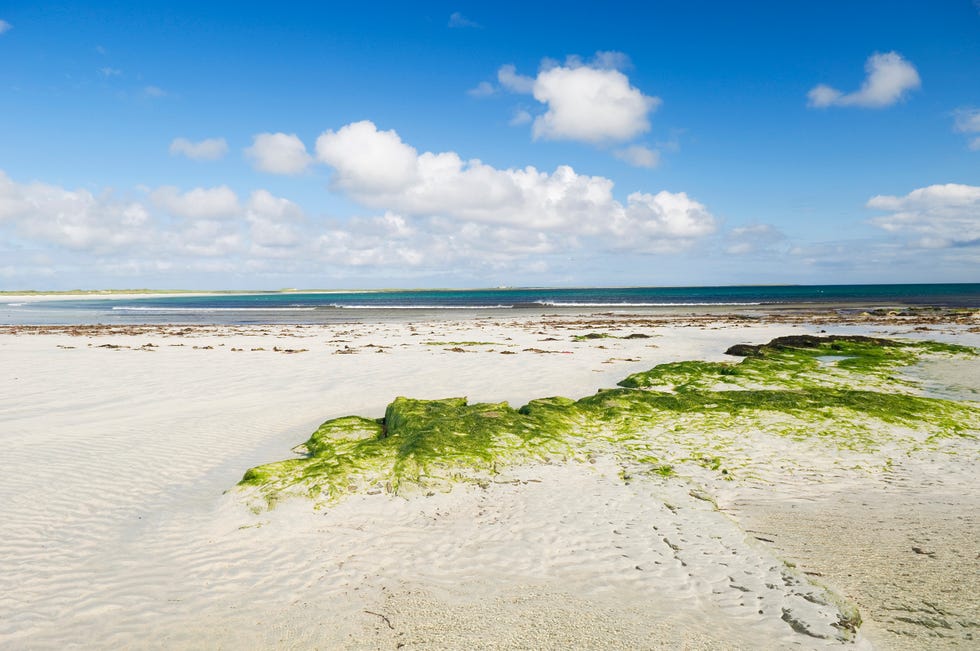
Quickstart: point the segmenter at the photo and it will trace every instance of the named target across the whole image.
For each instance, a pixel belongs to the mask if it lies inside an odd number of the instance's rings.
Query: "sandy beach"
[[[659,364],[692,360],[736,362],[725,349],[797,334],[859,334],[980,346],[980,320],[971,314],[868,315],[845,318],[797,312],[769,316],[588,314],[476,315],[439,320],[267,326],[0,326],[0,348],[4,375],[0,401],[0,522],[0,648],[182,648],[410,649],[547,648],[699,649],[820,648],[886,649],[971,648],[980,636],[977,578],[980,571],[980,488],[977,431],[933,442],[896,425],[895,443],[849,449],[820,437],[780,438],[761,428],[728,440],[724,454],[738,469],[725,478],[701,463],[674,461],[670,476],[637,472],[614,453],[501,467],[491,481],[429,491],[360,491],[327,506],[299,497],[264,508],[252,490],[235,487],[249,468],[297,456],[290,451],[326,420],[353,414],[379,419],[397,395],[428,400],[466,395],[471,403],[508,401],[514,407],[548,395],[580,399]],[[980,375],[975,361],[934,357],[908,370],[933,395],[978,407]],[[714,443],[692,431],[673,441],[677,450]]]

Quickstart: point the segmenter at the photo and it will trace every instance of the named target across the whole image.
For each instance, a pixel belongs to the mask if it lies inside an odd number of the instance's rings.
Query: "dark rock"
[[[818,348],[825,344],[844,341],[881,346],[895,346],[900,344],[891,340],[880,338],[857,335],[831,335],[825,336],[803,335],[791,335],[773,339],[769,343],[760,345],[737,344],[724,351],[729,355],[746,357],[751,356],[757,356],[763,354],[765,350],[795,349],[813,349]]]

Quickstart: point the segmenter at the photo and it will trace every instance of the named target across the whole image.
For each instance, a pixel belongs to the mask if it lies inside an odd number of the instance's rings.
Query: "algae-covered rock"
[[[303,445],[307,454],[316,455],[328,450],[331,443],[342,441],[353,441],[379,438],[383,432],[381,423],[377,420],[356,416],[348,416],[327,421],[319,427]]]
[[[326,504],[358,491],[444,490],[459,482],[483,483],[504,466],[535,461],[586,459],[595,454],[611,454],[631,467],[631,473],[670,476],[686,462],[731,477],[730,472],[750,461],[734,446],[741,433],[761,432],[794,440],[816,439],[849,451],[872,451],[886,444],[903,446],[909,451],[951,436],[976,437],[980,429],[980,405],[923,396],[916,382],[898,372],[928,355],[978,356],[975,349],[932,342],[903,342],[868,337],[796,336],[777,338],[767,344],[737,348],[746,357],[738,363],[691,361],[663,364],[625,378],[618,386],[575,401],[564,397],[540,398],[516,410],[506,403],[469,403],[465,397],[425,400],[397,397],[379,420],[352,416],[325,421],[298,450],[306,456],[251,468],[239,483],[254,488],[270,505],[283,496],[301,494]],[[710,443],[711,455],[698,447]]]
[[[726,354],[737,356],[750,356],[763,354],[767,351],[771,351],[787,349],[816,349],[829,347],[833,348],[834,344],[851,343],[867,348],[872,347],[880,347],[901,346],[901,343],[893,340],[857,335],[829,335],[825,336],[805,335],[792,335],[775,338],[766,344],[757,345],[737,344],[726,350]]]

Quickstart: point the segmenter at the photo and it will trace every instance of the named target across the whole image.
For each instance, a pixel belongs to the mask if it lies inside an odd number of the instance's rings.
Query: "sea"
[[[641,313],[766,312],[777,310],[812,307],[832,308],[845,312],[854,310],[909,307],[980,308],[980,283],[956,284],[796,285],[760,286],[572,288],[504,288],[465,290],[384,290],[251,292],[133,297],[121,295],[100,294],[39,300],[36,296],[0,295],[0,325],[144,324],[310,324],[386,320],[423,320],[460,317],[465,314],[570,313],[620,312]]]

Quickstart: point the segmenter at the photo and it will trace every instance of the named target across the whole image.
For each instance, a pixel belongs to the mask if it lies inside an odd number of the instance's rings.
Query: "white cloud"
[[[316,234],[297,205],[262,189],[254,191],[243,209],[228,188],[197,189],[181,194],[173,188],[161,188],[151,193],[148,202],[116,200],[108,190],[97,196],[85,190],[72,191],[44,183],[19,184],[0,172],[0,249],[4,241],[25,244],[28,250],[38,252],[33,261],[19,253],[17,277],[35,278],[53,268],[63,274],[80,272],[91,275],[94,271],[131,278],[139,274],[171,274],[175,272],[237,273],[246,268],[275,273],[284,268],[303,268],[319,272],[323,262],[317,257]],[[158,211],[194,218],[175,220],[162,217]],[[66,272],[73,263],[78,269]]]
[[[533,92],[535,82],[534,78],[518,74],[514,65],[510,64],[502,65],[498,70],[497,77],[499,83],[505,88],[516,93],[529,94]]]
[[[210,219],[231,217],[240,212],[237,195],[228,187],[224,185],[212,188],[198,188],[182,193],[174,186],[163,186],[158,188],[150,193],[150,200],[158,207],[173,215],[190,219]]]
[[[481,28],[482,26],[478,23],[467,18],[459,12],[455,12],[451,14],[448,23],[448,27],[453,28]]]
[[[980,245],[980,186],[956,184],[943,184],[917,189],[904,196],[879,195],[872,198],[866,203],[869,208],[886,211],[890,214],[872,219],[871,223],[889,232],[910,234],[916,237],[912,244],[925,248],[940,248],[969,245]]]
[[[42,183],[18,184],[0,170],[0,222],[9,220],[14,222],[19,232],[26,237],[51,243],[73,250],[87,250],[97,253],[112,251],[144,241],[147,235],[144,229],[149,220],[149,212],[139,203],[114,200],[109,192],[97,197],[87,190],[66,190],[57,186]]]
[[[843,94],[839,91],[824,84],[821,84],[811,89],[808,93],[808,105],[812,107],[819,107],[821,108],[829,106],[842,97]]]
[[[955,124],[954,128],[958,132],[969,134],[976,134],[980,133],[980,108],[962,108],[954,112],[955,120]],[[980,136],[971,136],[968,140],[968,147],[975,151],[980,150]]]
[[[398,267],[418,270],[425,269],[443,272],[448,269],[505,270],[526,269],[534,265],[538,273],[548,268],[546,258],[563,255],[578,246],[573,237],[543,233],[530,233],[520,229],[471,223],[462,223],[437,217],[412,219],[387,211],[383,216],[354,219],[342,227],[327,230],[316,242],[317,258],[335,264],[356,267]]]
[[[467,91],[467,94],[473,97],[479,98],[483,98],[491,96],[495,94],[498,90],[489,82],[485,81],[481,81],[477,86]]]
[[[577,55],[567,55],[564,65],[570,68],[576,68],[585,66],[603,70],[625,70],[631,68],[632,64],[629,56],[622,52],[614,51],[597,51],[593,57],[587,60]],[[555,60],[546,58],[542,61],[541,69],[545,70],[560,66],[562,64]]]
[[[0,35],[4,34],[14,27],[8,22],[4,20],[0,19]]]
[[[546,113],[536,118],[531,132],[535,138],[580,140],[585,142],[620,141],[628,140],[648,131],[650,127],[647,115],[657,104],[657,100],[646,96],[630,85],[626,76],[615,70],[602,70],[585,67],[575,68],[557,67],[539,74],[534,86],[534,98],[548,106]]]
[[[662,251],[666,251],[693,243],[696,239],[709,235],[717,230],[717,221],[708,211],[704,205],[688,197],[687,193],[673,193],[661,191],[654,195],[636,192],[628,195],[624,219],[618,216],[611,225],[612,232],[618,236],[617,248]]]
[[[517,93],[531,93],[536,100],[547,106],[547,111],[534,120],[532,132],[535,139],[566,139],[594,143],[627,141],[650,130],[648,115],[662,103],[659,98],[645,95],[630,84],[628,77],[616,68],[628,66],[628,58],[619,52],[600,52],[587,64],[577,57],[569,57],[563,66],[547,60],[535,78],[518,74],[514,65],[503,65],[498,71],[498,80],[504,88]]]
[[[611,69],[624,70],[633,67],[629,57],[624,53],[616,51],[597,51],[592,62],[592,66],[602,69]]]
[[[15,264],[40,274],[50,267],[62,275],[83,271],[87,277],[114,278],[191,278],[195,274],[263,274],[274,278],[293,273],[315,278],[344,276],[352,278],[484,278],[517,279],[523,274],[565,274],[569,266],[610,253],[675,253],[716,232],[717,222],[704,205],[684,193],[636,192],[619,201],[613,195],[613,182],[605,177],[583,175],[564,165],[549,173],[530,167],[501,170],[477,160],[463,160],[456,152],[420,152],[401,140],[397,132],[379,130],[372,122],[360,122],[324,132],[317,141],[316,157],[333,168],[332,186],[378,215],[325,223],[322,217],[309,219],[297,204],[259,188],[241,198],[227,186],[182,189],[172,186],[142,189],[136,201],[120,200],[110,192],[71,191],[52,185],[15,183],[0,172],[0,241],[47,254],[54,263],[34,264],[18,253]],[[185,156],[203,143],[176,142],[175,152]]]
[[[455,152],[421,153],[403,142],[395,131],[378,131],[374,124],[366,121],[347,125],[336,132],[326,131],[316,143],[320,160],[334,167],[333,185],[363,204],[415,218],[438,217],[528,231],[604,237],[610,247],[631,247],[643,250],[657,249],[652,240],[668,241],[667,247],[680,248],[715,230],[718,224],[704,206],[681,193],[631,194],[624,205],[612,197],[613,182],[605,177],[579,175],[569,166],[560,166],[551,174],[531,168],[499,170],[476,159],[465,161]]]
[[[808,92],[809,106],[820,108],[831,106],[856,106],[868,108],[883,108],[894,104],[902,99],[909,91],[917,89],[922,85],[917,69],[899,54],[893,51],[885,53],[876,53],[869,57],[865,65],[866,77],[859,90],[851,93],[845,93],[822,83]]]
[[[275,133],[263,133],[253,136],[253,145],[245,150],[246,156],[252,161],[255,168],[265,172],[284,175],[296,175],[302,173],[312,161],[312,157],[307,153],[304,143],[295,134]]]
[[[115,76],[122,76],[122,70],[106,66],[99,69],[99,71],[103,76],[107,78]]]
[[[337,131],[327,130],[316,141],[316,153],[319,160],[335,168],[334,184],[338,188],[359,196],[399,192],[418,180],[418,160],[416,150],[403,143],[395,131],[378,131],[371,121],[361,121],[346,125]]]
[[[198,219],[191,221],[187,221],[180,224],[176,232],[166,234],[169,238],[169,250],[179,255],[184,256],[217,258],[230,256],[241,251],[245,245],[245,239],[237,223],[230,221],[219,221],[211,219]]]
[[[228,152],[228,145],[224,138],[210,138],[195,142],[183,137],[178,137],[172,141],[169,147],[169,153],[174,156],[178,155],[182,155],[195,160],[216,160],[221,158]]]
[[[635,167],[648,168],[655,168],[660,163],[660,155],[658,151],[639,145],[634,145],[614,151],[613,154],[616,158],[625,162]]]
[[[159,87],[151,85],[147,85],[149,86],[144,87],[143,92],[144,96],[150,98],[161,98],[167,96],[167,92]]]
[[[525,109],[518,109],[513,112],[511,119],[507,122],[511,126],[519,126],[530,123],[534,117]]]
[[[536,100],[549,106],[547,112],[534,120],[532,131],[534,138],[579,140],[592,143],[629,140],[649,130],[648,114],[659,105],[660,99],[645,95],[630,85],[628,78],[620,71],[585,67],[571,68],[558,67],[539,73],[535,82],[533,94]]]
[[[316,241],[316,249],[318,257],[331,264],[356,267],[377,266],[418,266],[424,263],[435,264],[433,249],[445,246],[426,236],[419,239],[419,233],[402,216],[388,212],[381,216],[368,218],[355,218],[343,226],[326,230]]]
[[[980,108],[965,108],[955,111],[955,127],[958,132],[973,133],[980,132]]]
[[[299,230],[304,220],[303,211],[294,203],[284,198],[277,197],[263,189],[252,192],[246,211],[246,219],[250,225],[251,242],[258,247],[292,247],[302,242],[302,235]]]

